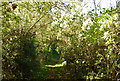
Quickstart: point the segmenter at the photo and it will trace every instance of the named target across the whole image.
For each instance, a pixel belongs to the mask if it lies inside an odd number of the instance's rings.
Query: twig
[[[23,35],[27,35],[30,30],[34,28],[32,27],[36,26],[34,25],[37,24],[45,15],[41,17],[30,27],[30,29]]]

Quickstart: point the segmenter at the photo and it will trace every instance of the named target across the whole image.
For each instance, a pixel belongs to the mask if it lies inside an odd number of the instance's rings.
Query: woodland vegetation
[[[112,80],[120,79],[120,27],[119,18],[120,14],[117,8],[105,9],[98,10],[94,9],[86,14],[82,13],[82,6],[78,9],[75,8],[75,5],[81,5],[81,3],[76,3],[66,4],[63,2],[19,2],[13,3],[5,2],[1,2],[2,6],[2,10],[0,12],[2,12],[1,18],[2,20],[2,24],[0,28],[2,29],[2,75],[3,79],[114,79]],[[60,68],[55,64],[61,64]],[[46,65],[51,65],[51,67],[47,67]]]

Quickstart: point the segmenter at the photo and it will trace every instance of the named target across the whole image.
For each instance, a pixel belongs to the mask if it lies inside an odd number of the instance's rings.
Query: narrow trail
[[[55,79],[55,73],[54,72],[55,68],[49,68],[49,72],[50,70],[49,74],[48,79]]]

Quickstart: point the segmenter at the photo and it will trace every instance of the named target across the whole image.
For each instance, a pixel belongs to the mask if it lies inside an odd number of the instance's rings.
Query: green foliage
[[[38,75],[40,67],[40,65],[39,61],[36,61],[38,51],[36,50],[38,45],[36,41],[36,31],[35,26],[37,22],[39,22],[38,18],[34,19],[30,12],[32,12],[35,10],[31,10],[35,8],[28,8],[36,4],[37,7],[37,3],[31,4],[26,2],[24,3],[15,3],[18,4],[18,8],[14,11],[8,12],[6,12],[6,8],[7,7],[3,6],[3,10],[2,29],[3,32],[2,33],[3,47],[3,60],[2,58],[3,66],[3,78],[6,79],[13,79],[11,78],[18,79],[22,79],[22,78],[26,79],[39,78]],[[41,11],[48,11],[47,8],[43,10],[41,8]],[[49,5],[49,3],[47,4],[46,2],[45,4],[41,3],[41,5]],[[30,9],[29,12],[25,8]],[[37,12],[36,10],[36,13],[40,13],[42,12]],[[8,6],[11,4],[7,4]],[[30,20],[32,19],[35,21]],[[42,15],[43,14],[39,15],[42,16]],[[5,10],[5,14],[4,12]]]
[[[120,76],[119,69],[120,71],[120,49],[119,51],[120,43],[120,36],[119,29],[120,31],[118,20],[118,16],[117,9],[105,10],[98,11],[98,13],[94,13],[94,9],[87,14],[83,14],[79,12],[82,12],[75,9],[75,3],[64,5],[63,2],[30,2],[32,3],[24,2],[19,2],[15,4],[19,5],[16,9],[9,12],[7,10],[10,4],[2,3],[6,5],[2,7],[2,27],[1,25],[2,33],[2,39],[3,43],[2,46],[3,60],[2,58],[3,66],[3,79],[25,79],[48,78],[46,79],[56,78],[63,79],[61,78],[70,79],[76,79],[80,78],[89,79],[118,79]],[[66,66],[60,67],[55,68],[54,66],[58,66],[64,62],[66,62]],[[49,65],[53,67],[44,67]]]

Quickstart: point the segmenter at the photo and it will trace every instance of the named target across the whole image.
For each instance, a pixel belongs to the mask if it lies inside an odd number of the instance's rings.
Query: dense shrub
[[[118,14],[116,9],[107,10],[103,9],[97,13],[94,13],[94,9],[87,14],[79,14],[79,11],[75,11],[75,14],[72,15],[72,17],[66,15],[62,16],[60,11],[64,8],[67,10],[74,9],[75,6],[65,5],[61,2],[57,3],[47,2],[36,2],[30,3],[26,2],[20,3],[16,3],[19,5],[16,9],[9,12],[7,10],[9,6],[9,3],[4,4],[2,12],[2,37],[3,45],[2,43],[3,57],[2,61],[3,63],[3,79],[9,79],[14,78],[18,79],[25,78],[23,79],[42,78],[55,78],[76,79],[80,78],[91,79],[118,79],[120,76],[119,69],[120,71],[120,53],[119,46],[120,48],[120,43],[119,39],[120,35],[119,31],[120,31],[118,20]],[[65,61],[68,63],[65,67],[57,68],[48,68],[44,66],[47,64],[53,65]],[[72,11],[67,13],[68,15],[72,13]],[[53,8],[57,10],[52,11]]]

